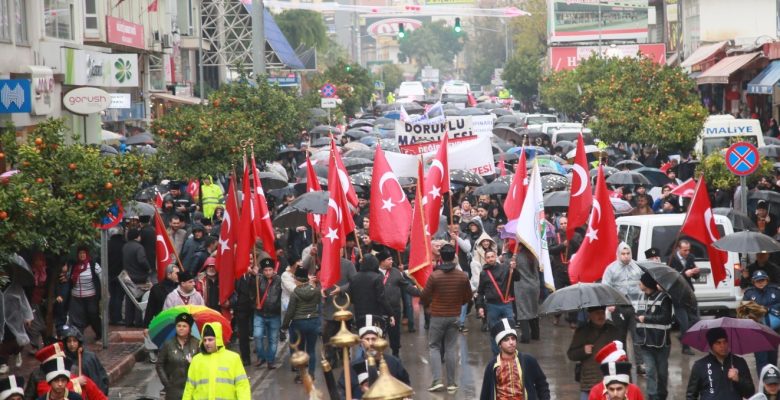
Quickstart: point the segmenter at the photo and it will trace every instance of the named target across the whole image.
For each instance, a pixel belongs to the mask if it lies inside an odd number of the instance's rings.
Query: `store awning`
[[[776,61],[773,61],[758,75],[748,83],[747,92],[753,94],[766,94],[770,95],[773,94],[773,89],[775,85],[780,79],[780,60]]]
[[[707,45],[701,46],[693,52],[690,56],[680,63],[680,67],[685,68],[689,68],[697,64],[707,60],[721,50],[726,46],[728,42],[724,41]]]
[[[731,75],[757,58],[762,53],[758,52],[751,53],[728,57],[723,59],[713,66],[705,71],[698,77],[696,79],[697,85],[710,84],[727,84]]]
[[[151,98],[155,99],[159,99],[167,101],[189,105],[197,105],[201,103],[201,99],[200,98],[185,96],[178,96],[167,93],[152,93]]]

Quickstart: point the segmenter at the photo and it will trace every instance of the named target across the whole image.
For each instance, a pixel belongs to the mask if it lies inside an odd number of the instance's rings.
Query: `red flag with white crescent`
[[[238,279],[248,270],[250,262],[250,254],[252,253],[255,242],[254,224],[255,212],[252,198],[253,198],[250,185],[249,168],[246,158],[244,158],[244,171],[242,181],[242,194],[241,217],[238,221],[237,242],[234,273],[234,279]]]
[[[225,199],[225,210],[220,230],[220,234],[216,256],[216,266],[219,276],[219,301],[222,304],[228,301],[234,290],[235,282],[235,251],[237,240],[239,214],[236,196],[235,181],[235,176],[231,176],[228,190]]]
[[[504,205],[504,210],[508,221],[510,221],[518,218],[523,205],[529,183],[527,171],[525,151],[523,150],[520,155],[513,179],[510,185]]]
[[[346,241],[346,234],[352,231],[345,230],[345,220],[352,221],[351,215],[349,213],[345,194],[341,188],[341,181],[336,177],[328,182],[329,193],[328,208],[322,224],[323,229],[322,238],[322,256],[320,272],[320,281],[323,289],[329,288],[337,283],[340,279],[340,251]]]
[[[269,211],[265,195],[259,175],[259,171],[256,166],[254,154],[252,154],[251,163],[254,187],[254,228],[256,237],[262,241],[264,250],[269,254],[272,259],[276,260],[275,241],[275,233]]]
[[[307,156],[306,160],[307,176],[307,192],[320,191],[322,190],[321,186],[318,180],[318,177],[315,172],[313,166],[309,157]],[[307,216],[307,220],[312,229],[316,231],[320,231],[320,225],[322,216],[318,214],[309,213]]]
[[[369,235],[372,241],[401,251],[405,249],[408,240],[412,216],[412,209],[398,180],[385,157],[383,150],[379,144],[376,149],[372,174],[371,199],[369,206],[369,214],[370,218]]]
[[[571,240],[576,228],[581,226],[586,223],[593,203],[593,196],[583,137],[581,132],[578,137],[577,145],[574,164],[572,166],[572,181],[570,191],[570,200],[568,208],[568,224],[566,232],[567,240]]]
[[[174,247],[163,222],[157,210],[155,210],[155,223],[156,245],[156,264],[158,281],[161,282],[165,279],[165,271],[168,265],[176,262],[176,255]]]
[[[339,229],[340,234],[345,235],[355,230],[355,224],[353,219],[347,202],[351,203],[349,199],[350,192],[343,188],[348,184],[354,194],[354,189],[341,161],[339,154],[335,147],[335,140],[331,139],[331,149],[328,173],[328,190],[333,193],[335,187],[339,188],[344,197],[345,202],[340,204],[342,216],[338,219],[340,224]],[[328,233],[329,224],[325,224],[320,228],[323,235]],[[333,195],[331,192],[331,199]]]
[[[425,225],[433,225],[425,220],[426,214],[424,210],[423,201],[424,196],[419,186],[417,184],[414,210],[413,212],[410,239],[410,250],[408,272],[416,281],[420,286],[425,287],[428,278],[432,272],[431,237]],[[418,166],[418,181],[423,181],[422,163],[420,162]]]
[[[711,244],[720,239],[720,234],[717,228],[705,180],[703,176],[699,180],[685,219],[681,228],[680,233],[688,236],[700,242],[706,246],[708,251],[714,283],[716,287],[727,277],[725,265],[728,261],[728,253],[716,248]]]
[[[676,186],[672,186],[672,189],[670,193],[677,196],[682,197],[692,198],[694,195],[697,183],[691,178],[680,184]]]
[[[330,151],[331,155],[329,167],[329,180],[331,179],[330,174],[332,172],[337,172],[340,180],[340,186],[344,193],[349,204],[356,207],[358,204],[358,199],[355,190],[349,177],[349,175],[344,165],[336,145],[335,139],[331,135],[331,142]]]
[[[442,194],[449,193],[450,183],[448,161],[448,135],[444,134],[438,150],[430,165],[427,175],[424,180],[423,198],[421,203],[424,207],[425,217],[430,235],[434,235],[438,229],[442,205]]]

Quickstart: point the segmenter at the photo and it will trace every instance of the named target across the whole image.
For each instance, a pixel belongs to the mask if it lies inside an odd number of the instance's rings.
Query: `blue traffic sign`
[[[30,80],[18,79],[2,79],[0,82],[0,114],[5,113],[30,113],[32,104],[31,97],[31,84]]]
[[[758,167],[760,161],[760,157],[757,148],[749,142],[736,142],[727,149],[725,157],[726,165],[729,170],[736,175],[741,176],[751,175]]]
[[[322,97],[329,98],[335,97],[336,93],[336,87],[329,83],[327,83],[321,87],[321,93]]]

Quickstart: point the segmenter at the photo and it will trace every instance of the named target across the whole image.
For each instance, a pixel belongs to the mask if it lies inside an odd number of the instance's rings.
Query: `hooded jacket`
[[[631,250],[630,246],[623,241],[617,246],[616,256],[616,260],[609,265],[605,270],[602,278],[602,282],[614,288],[624,294],[634,303],[638,300],[642,293],[639,287],[640,276],[644,273],[632,258],[626,265],[622,263],[619,258],[621,250],[626,249]]]
[[[308,283],[304,283],[295,288],[291,296],[289,305],[284,317],[282,328],[288,329],[292,320],[296,320],[314,318],[319,318],[320,314],[320,304],[322,300],[322,296],[319,286],[314,286]]]
[[[68,337],[73,337],[78,340],[79,346],[82,350],[81,361],[82,374],[90,378],[99,388],[105,395],[108,395],[109,385],[109,379],[105,369],[98,359],[95,353],[87,350],[84,346],[82,333],[75,326],[67,326],[67,329],[63,329],[61,336],[62,340],[66,342]],[[79,357],[77,352],[72,352],[68,350],[67,345],[64,346],[66,357],[70,359],[74,365],[79,365]]]
[[[778,370],[776,366],[770,364],[766,364],[760,372],[760,377],[758,386],[756,394],[749,398],[749,400],[777,400],[780,396],[780,395],[770,395],[764,392],[764,379],[766,375],[769,371],[773,369]]]
[[[203,206],[203,213],[205,217],[211,219],[217,206],[221,206],[224,200],[223,197],[223,191],[221,187],[215,183],[211,176],[207,177],[212,183],[208,185],[201,185],[201,198]]]
[[[348,291],[353,304],[356,320],[367,314],[389,316],[393,315],[393,310],[384,293],[383,275],[379,271],[378,259],[372,255],[366,255],[361,263],[360,270],[354,276],[349,285]]]
[[[212,353],[201,352],[193,357],[188,370],[187,382],[184,389],[183,400],[215,400],[219,399],[232,400],[251,400],[251,394],[250,383],[240,357],[237,353],[225,349],[222,333],[222,324],[211,322],[204,325],[203,330],[210,326],[214,331],[216,340],[217,350]],[[199,347],[204,348],[202,339]]]

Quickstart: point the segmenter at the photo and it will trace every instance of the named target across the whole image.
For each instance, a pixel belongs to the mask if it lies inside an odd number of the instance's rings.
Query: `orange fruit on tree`
[[[113,188],[113,184],[110,182],[106,182],[104,186],[106,190],[111,190]]]

